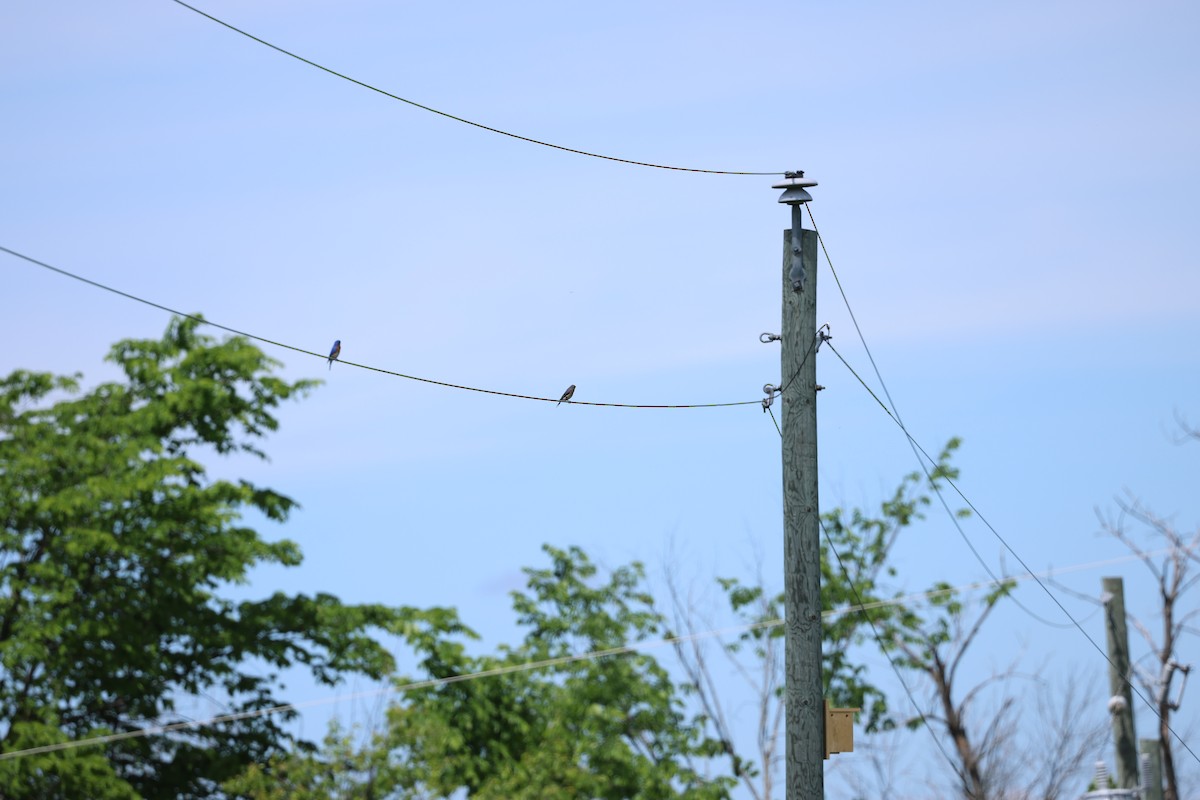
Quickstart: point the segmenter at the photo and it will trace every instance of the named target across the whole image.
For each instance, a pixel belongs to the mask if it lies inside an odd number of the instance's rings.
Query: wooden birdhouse
[[[825,705],[825,758],[828,759],[831,754],[850,752],[854,750],[853,729],[854,715],[861,708],[831,708],[827,699]]]

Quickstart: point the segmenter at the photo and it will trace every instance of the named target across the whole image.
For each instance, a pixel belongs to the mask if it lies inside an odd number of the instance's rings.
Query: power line
[[[1140,559],[1139,554],[1130,554],[1109,559],[1082,563],[1044,570],[1040,573],[1030,573],[998,579],[975,582],[910,594],[895,598],[875,601],[841,609],[836,609],[823,613],[824,617],[856,612],[945,596],[953,593],[995,587],[1002,583],[1032,580],[1038,577],[1047,578],[1066,573],[1095,569]],[[1146,554],[1151,557],[1173,552],[1176,548],[1166,548]]]
[[[989,580],[976,582],[953,587],[912,594],[892,600],[884,600],[827,612],[826,615],[866,610],[914,600],[929,599],[958,591],[998,586],[1003,583],[1013,581],[1030,580],[1036,577],[1034,573],[999,578],[989,572],[991,576]],[[1040,574],[1041,577],[1048,577],[1052,575],[1120,563],[1140,558],[1136,553],[1131,555],[1100,561],[1090,562],[1073,566],[1047,570]],[[879,399],[846,362],[842,358],[843,362],[859,380],[872,396],[890,416],[890,412]],[[1145,554],[1149,557],[1166,554],[1174,551],[1174,548],[1166,548]],[[772,410],[768,408],[778,433],[782,438],[782,432]],[[1060,628],[1059,624],[1047,622],[1052,626]],[[924,454],[932,462],[932,458]]]
[[[769,384],[763,389],[768,393],[769,398],[763,401],[764,410],[769,410],[776,396],[782,396],[790,387],[803,369],[808,359],[818,350],[821,343],[830,337],[824,335],[823,331],[828,328],[828,325],[823,325],[814,336],[800,363],[789,379],[779,387],[774,387]],[[775,418],[772,411],[772,418]]]
[[[406,684],[298,703],[292,703],[216,716],[204,719],[148,727],[142,729],[56,743],[0,753],[0,761],[88,746],[97,746],[130,739],[140,738],[291,711],[348,700],[352,700],[392,693],[403,693],[473,680],[529,671],[583,661],[630,654],[646,649],[762,628],[770,628],[782,624],[782,620],[771,620],[665,638],[658,640],[541,660],[505,665],[475,672],[411,682]]]
[[[891,407],[890,414],[905,433],[897,407],[888,390],[846,294],[815,221],[809,204],[804,204],[829,267],[849,315],[878,380]],[[917,452],[914,441],[909,436],[911,449],[930,485],[956,530],[973,555],[990,577],[996,579],[996,575],[966,534],[957,516],[949,506],[938,485]],[[1058,628],[1068,628],[1072,626],[1067,623],[1059,623],[1048,620],[1034,612],[1014,597],[1013,602],[1031,618],[1046,626]],[[930,463],[937,467],[937,462],[930,458]]]
[[[778,433],[782,438],[782,432],[778,422],[775,417],[772,409],[768,406],[766,410],[770,413],[771,418],[775,426]]]
[[[411,682],[406,684],[320,698],[313,700],[227,714],[87,738],[67,741],[0,753],[0,761],[11,760],[28,756],[146,737],[299,710],[393,693],[397,694],[456,683],[534,670],[576,662],[630,654],[644,650],[683,642],[781,626],[786,621],[779,618],[627,645],[548,659],[501,666],[475,672]],[[823,618],[853,613],[930,598],[954,591],[967,590],[993,585],[985,582],[941,589],[821,612]],[[1136,554],[1104,561],[1079,564],[1048,571],[1044,575],[1086,569],[1136,559]],[[1035,575],[1016,576],[1009,580],[1027,580]]]
[[[933,488],[958,533],[982,567],[994,581],[999,582],[1000,580],[984,559],[966,534],[958,518],[951,509],[939,489],[934,478],[917,452],[918,451],[936,468],[938,463],[909,435],[909,442],[914,452],[928,481]],[[859,381],[868,390],[883,409],[901,428],[907,436],[907,430],[900,421],[898,417],[888,410],[865,382],[831,343],[830,348]],[[1071,623],[1057,623],[1046,619],[1034,612],[1014,597],[1013,602],[1030,617],[1047,626],[1063,629],[1073,627]],[[948,476],[940,476],[953,486]],[[1001,538],[1002,543],[1007,547],[1007,543]],[[1018,556],[1018,561],[1025,566]],[[1017,555],[1009,548],[1015,557]],[[980,516],[981,521],[987,522]],[[966,501],[965,495],[962,500]]]
[[[454,115],[397,95],[373,85],[336,71],[267,41],[186,3],[181,0],[173,0],[178,4],[228,29],[276,51],[337,77],[395,100],[449,119],[487,131],[530,143],[584,156],[632,165],[677,171],[699,173],[727,175],[764,176],[783,175],[780,171],[758,172],[704,169],[674,166],[615,157],[551,143],[499,129]]]
[[[327,355],[236,329],[207,319],[198,315],[186,313],[90,279],[31,257],[1,245],[0,250],[32,264],[133,301],[240,336],[324,360],[328,359]],[[458,384],[411,375],[374,366],[338,359],[340,364],[414,381],[460,390],[525,400],[557,403],[562,398],[527,395]],[[617,408],[650,409],[716,408],[761,404],[760,400],[715,403],[679,404],[635,404],[572,400],[568,401],[571,405]]]
[[[933,739],[937,748],[953,772],[961,779],[963,775],[949,755],[940,739],[928,724],[926,716],[917,702],[910,688],[904,679],[898,666],[892,656],[889,648],[885,643],[872,617],[868,614],[866,618],[878,645],[908,697],[914,709]],[[863,608],[864,604],[825,526],[818,513],[817,521],[825,538],[829,550],[834,556],[846,582],[855,598],[859,608]]]
[[[811,204],[805,204],[810,220],[851,319],[881,387],[891,406],[890,411],[863,380],[831,345],[838,357],[888,414],[903,432],[919,464],[953,523],[968,546],[991,577],[995,576],[966,536],[938,486],[932,477],[918,451],[932,464],[937,464],[906,429],[855,316],[811,211]],[[1027,572],[1033,574],[1025,562],[948,476],[942,476],[993,535]],[[1040,579],[1034,576],[1035,581],[1094,648],[1113,667],[1113,662],[1106,652],[1095,642],[1078,621]],[[1200,758],[1166,721],[1156,708],[1129,679],[1125,677],[1125,682],[1193,758],[1200,764]],[[1022,605],[1013,598],[1017,605],[1034,618],[1059,628],[1057,623],[1049,623]]]
[[[885,412],[900,428],[914,449],[919,451],[931,463],[937,463],[912,436],[898,418],[892,414],[875,393],[832,345],[831,349],[871,395]],[[1030,572],[1031,576],[1063,613],[1107,663],[1114,665],[1108,654],[1087,632],[1080,623],[1065,607],[1062,603],[1036,575]],[[966,504],[1024,569],[1030,570],[1025,562],[948,476],[942,476]],[[1139,688],[1127,677],[1123,676],[1123,680],[1138,697],[1151,711],[1189,754],[1200,764],[1200,758],[1174,729],[1166,721],[1155,706],[1144,696]],[[925,462],[918,457],[923,470],[929,475]]]

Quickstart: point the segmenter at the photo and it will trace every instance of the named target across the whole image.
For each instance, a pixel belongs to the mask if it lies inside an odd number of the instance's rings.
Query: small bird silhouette
[[[328,359],[329,368],[331,371],[332,363],[333,361],[338,359],[341,349],[341,341],[336,339],[331,349]]]
[[[565,391],[562,395],[556,406],[564,402],[569,402],[573,396],[576,386],[572,383]]]

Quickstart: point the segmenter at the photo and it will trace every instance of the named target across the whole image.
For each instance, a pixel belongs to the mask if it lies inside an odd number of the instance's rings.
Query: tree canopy
[[[546,545],[546,565],[526,569],[526,588],[511,594],[519,641],[477,654],[477,636],[452,609],[346,605],[331,595],[274,593],[255,600],[233,600],[228,591],[260,564],[299,565],[300,549],[287,539],[268,540],[244,522],[247,515],[284,523],[297,504],[283,493],[243,480],[213,480],[204,464],[234,452],[263,458],[262,439],[277,428],[276,408],[313,390],[316,382],[280,380],[275,362],[242,337],[218,341],[198,333],[199,319],[175,319],[162,339],[117,342],[109,356],[124,378],[83,391],[79,378],[16,370],[0,384],[0,796],[114,800],[231,797],[259,800],[353,798],[577,798],[647,800],[728,798],[738,783],[767,798],[780,754],[782,596],[736,578],[718,579],[729,608],[746,629],[721,647],[729,657],[753,661],[761,713],[757,748],[739,745],[701,651],[680,646],[700,632],[679,606],[670,622],[651,596],[642,566],[635,562],[602,574],[579,547]],[[941,482],[955,478],[952,439],[927,475],[914,473],[875,511],[833,509],[823,516],[824,691],[833,704],[863,707],[867,731],[893,726],[899,717],[863,666],[862,648],[896,647],[895,664],[931,678],[947,712],[943,722],[969,770],[973,757],[953,688],[953,667],[987,615],[960,637],[963,603],[945,584],[923,613],[891,589],[893,545],[921,516]],[[290,736],[279,674],[298,665],[330,687],[350,673],[395,680],[398,692],[383,722],[363,743],[335,727],[320,750]],[[182,700],[215,696],[229,712],[224,722],[160,730],[189,720],[179,711]],[[412,651],[417,674],[397,677],[392,656],[371,637],[378,629],[400,636]],[[647,646],[683,634],[673,648],[684,670],[678,680]],[[985,598],[988,611],[1012,586],[1003,583]],[[976,791],[986,778],[981,770],[966,792]]]
[[[125,377],[81,392],[79,378],[17,370],[0,381],[0,753],[188,721],[178,710],[179,699],[203,694],[217,697],[232,714],[279,706],[278,673],[299,664],[330,686],[347,672],[382,677],[393,668],[391,656],[371,638],[371,628],[399,629],[405,613],[377,605],[343,605],[335,596],[274,593],[260,600],[235,601],[224,595],[258,564],[298,565],[302,555],[291,540],[268,541],[242,522],[248,512],[282,523],[297,504],[282,493],[245,481],[212,480],[200,459],[240,452],[262,457],[261,439],[277,428],[276,407],[313,389],[313,381],[286,382],[272,374],[278,364],[242,337],[219,342],[198,333],[196,319],[174,319],[162,339],[117,342],[109,356]],[[248,716],[207,727],[0,760],[0,796],[51,798],[199,798],[216,795],[221,781],[279,752],[289,743],[284,714]]]
[[[601,657],[576,658],[580,654],[619,650],[662,636],[664,623],[644,589],[642,565],[636,563],[616,569],[599,581],[596,567],[579,548],[544,547],[550,566],[526,569],[527,591],[513,593],[513,608],[525,638],[516,646],[501,646],[494,655],[468,656],[465,643],[476,637],[451,611],[433,610],[405,632],[426,677],[451,681],[404,692],[390,708],[386,725],[365,748],[357,749],[335,732],[319,756],[299,754],[250,771],[228,788],[256,800],[283,798],[424,798],[469,796],[478,800],[567,799],[581,798],[651,800],[680,797],[716,800],[727,797],[734,780],[726,775],[705,775],[708,758],[721,752],[720,744],[703,734],[703,720],[686,712],[682,694],[664,667],[648,652],[620,652]],[[457,681],[455,676],[489,672],[482,679]]]

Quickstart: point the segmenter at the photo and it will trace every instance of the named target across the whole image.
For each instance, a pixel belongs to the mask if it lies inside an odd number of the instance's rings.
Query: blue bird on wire
[[[341,343],[340,339],[335,341],[331,349],[328,359],[329,369],[331,370],[333,361],[338,359],[341,351]]]

